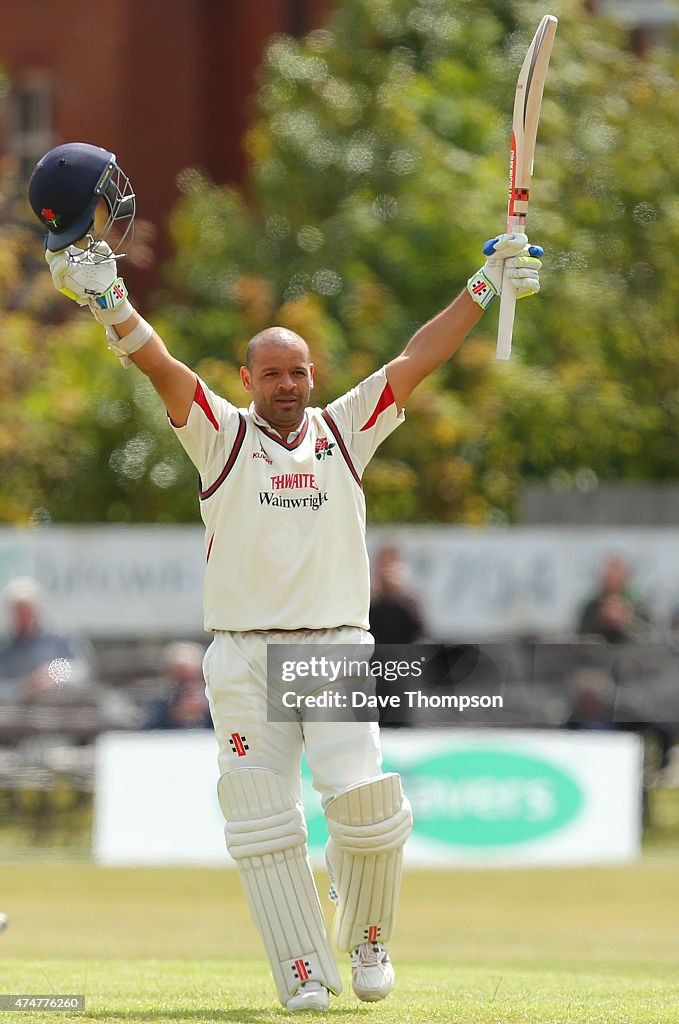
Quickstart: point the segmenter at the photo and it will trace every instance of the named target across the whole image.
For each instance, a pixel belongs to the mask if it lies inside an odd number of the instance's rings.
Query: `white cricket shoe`
[[[329,991],[320,982],[314,981],[307,981],[302,984],[296,993],[287,1000],[286,1007],[290,1011],[307,1010],[314,1010],[320,1012],[324,1012],[328,1010],[329,1004]]]
[[[378,942],[366,942],[357,946],[351,953],[352,985],[354,991],[358,998],[364,1001],[377,1001],[386,997],[394,987],[395,981],[395,973],[386,947]]]

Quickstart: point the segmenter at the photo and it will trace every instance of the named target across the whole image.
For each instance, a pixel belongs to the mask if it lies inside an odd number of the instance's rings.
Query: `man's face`
[[[313,386],[313,364],[308,361],[308,354],[305,344],[294,342],[264,342],[255,352],[252,367],[241,367],[241,379],[246,390],[252,393],[255,409],[268,423],[284,435],[293,430],[300,424],[310,399],[310,392]]]
[[[616,593],[624,589],[629,580],[629,570],[625,562],[618,558],[611,558],[605,563],[602,573],[602,589],[607,593]]]

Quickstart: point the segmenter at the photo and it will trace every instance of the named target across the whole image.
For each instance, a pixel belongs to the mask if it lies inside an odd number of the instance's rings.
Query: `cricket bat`
[[[509,172],[509,195],[506,232],[525,231],[533,167],[536,138],[545,80],[558,22],[555,16],[545,15],[541,20],[528,50],[518,77],[514,102]],[[496,359],[506,360],[510,357],[516,300],[516,292],[505,269],[500,301]]]

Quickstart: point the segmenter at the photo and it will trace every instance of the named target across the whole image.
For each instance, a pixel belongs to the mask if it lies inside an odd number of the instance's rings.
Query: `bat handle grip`
[[[516,301],[516,290],[509,276],[509,271],[504,267],[503,280],[500,300],[496,356],[497,360],[509,360],[511,352],[513,329]]]

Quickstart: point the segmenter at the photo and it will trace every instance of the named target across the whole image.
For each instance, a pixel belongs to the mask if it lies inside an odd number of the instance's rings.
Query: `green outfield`
[[[614,869],[406,872],[398,935],[390,944],[398,973],[398,990],[382,1005],[359,1004],[352,994],[345,968],[345,991],[328,1015],[342,1021],[467,1024],[662,1024],[679,1020],[679,858],[656,850],[634,867]],[[156,1024],[218,1021],[255,1024],[291,1018],[278,1006],[256,934],[245,911],[236,874],[229,870],[121,870],[82,865],[21,865],[0,867],[0,907],[10,915],[10,926],[0,939],[2,993],[85,993],[88,1009],[80,1015],[30,1012],[29,1020],[141,1021]]]

